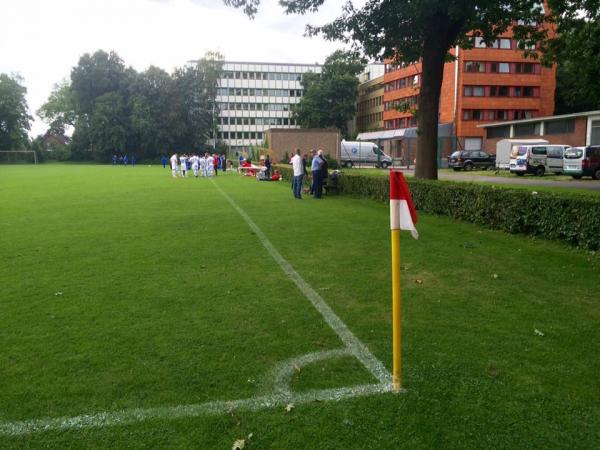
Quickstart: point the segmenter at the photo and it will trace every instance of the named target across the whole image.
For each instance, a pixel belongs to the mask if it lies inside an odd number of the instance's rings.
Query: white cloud
[[[276,0],[263,0],[257,18],[249,20],[242,12],[225,6],[218,0],[2,0],[2,26],[0,30],[0,73],[20,73],[28,90],[28,102],[32,115],[47,98],[54,84],[70,76],[71,68],[76,65],[80,56],[100,49],[116,51],[125,62],[140,71],[153,64],[169,71],[203,55],[207,50],[219,50],[227,60],[321,63],[324,58],[342,45],[317,38],[303,38],[305,25],[326,23],[340,14],[345,0],[330,0],[315,14],[285,16]],[[47,127],[36,117],[31,134],[42,133]]]

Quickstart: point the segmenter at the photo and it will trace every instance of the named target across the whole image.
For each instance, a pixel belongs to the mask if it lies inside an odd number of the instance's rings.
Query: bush
[[[420,211],[433,214],[443,215],[511,233],[520,233],[564,241],[591,250],[598,250],[600,246],[600,198],[572,193],[559,193],[541,192],[537,194],[528,191],[465,183],[412,179],[407,179],[416,208]],[[356,175],[348,176],[341,175],[339,182],[339,191],[344,194],[375,199],[384,202],[389,202],[389,177]]]

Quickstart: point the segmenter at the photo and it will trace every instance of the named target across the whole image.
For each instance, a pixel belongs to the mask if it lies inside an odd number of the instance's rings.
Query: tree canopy
[[[223,65],[223,57],[217,53],[208,53],[195,64],[176,69],[172,75],[156,67],[151,67],[140,73],[127,66],[115,52],[108,53],[100,50],[92,54],[84,54],[72,70],[70,80],[56,85],[48,100],[38,111],[38,115],[48,123],[52,131],[61,133],[68,124],[74,127],[71,148],[74,158],[108,161],[113,154],[134,153],[138,158],[152,158],[172,150],[189,151],[199,150],[214,133],[215,118],[218,113],[216,102],[217,85]]]
[[[358,81],[357,75],[364,69],[364,62],[355,53],[340,51],[336,51],[326,59],[320,74],[311,72],[305,74],[302,81],[304,94],[299,103],[293,107],[292,113],[298,124],[305,128],[320,128],[335,127],[341,130],[342,134],[347,138],[347,123],[355,116]]]
[[[6,74],[0,74],[0,150],[20,150],[28,147],[28,132],[32,118],[29,113],[25,96],[28,90],[22,85],[22,79],[18,76],[10,76]]]

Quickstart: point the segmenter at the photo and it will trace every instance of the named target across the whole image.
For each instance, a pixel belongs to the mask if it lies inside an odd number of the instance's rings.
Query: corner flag
[[[400,230],[409,230],[414,238],[418,240],[418,234],[415,225],[417,217],[413,202],[403,173],[400,171],[390,170],[390,217],[392,262],[392,312],[393,334],[393,359],[392,390],[399,393],[402,389],[401,378],[401,326],[402,322],[401,317],[400,260]]]
[[[407,230],[411,232],[413,238],[418,239],[419,236],[415,226],[417,222],[417,216],[407,183],[402,172],[392,170],[390,173],[390,225],[392,230]]]

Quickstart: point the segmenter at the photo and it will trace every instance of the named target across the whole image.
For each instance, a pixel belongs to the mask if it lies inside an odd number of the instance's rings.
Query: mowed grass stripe
[[[246,225],[206,180],[173,180],[155,170],[97,167],[87,169],[53,166],[41,187],[33,168],[17,168],[21,195],[18,201],[3,200],[2,206],[10,231],[3,234],[2,243],[10,262],[0,273],[2,284],[0,338],[7,362],[0,381],[3,417],[13,419],[52,417],[126,408],[152,407],[251,397],[260,392],[260,379],[279,361],[316,350],[340,347],[339,342],[256,241]],[[31,207],[27,199],[35,197],[40,207]],[[22,229],[23,215],[27,215],[29,227]]]

